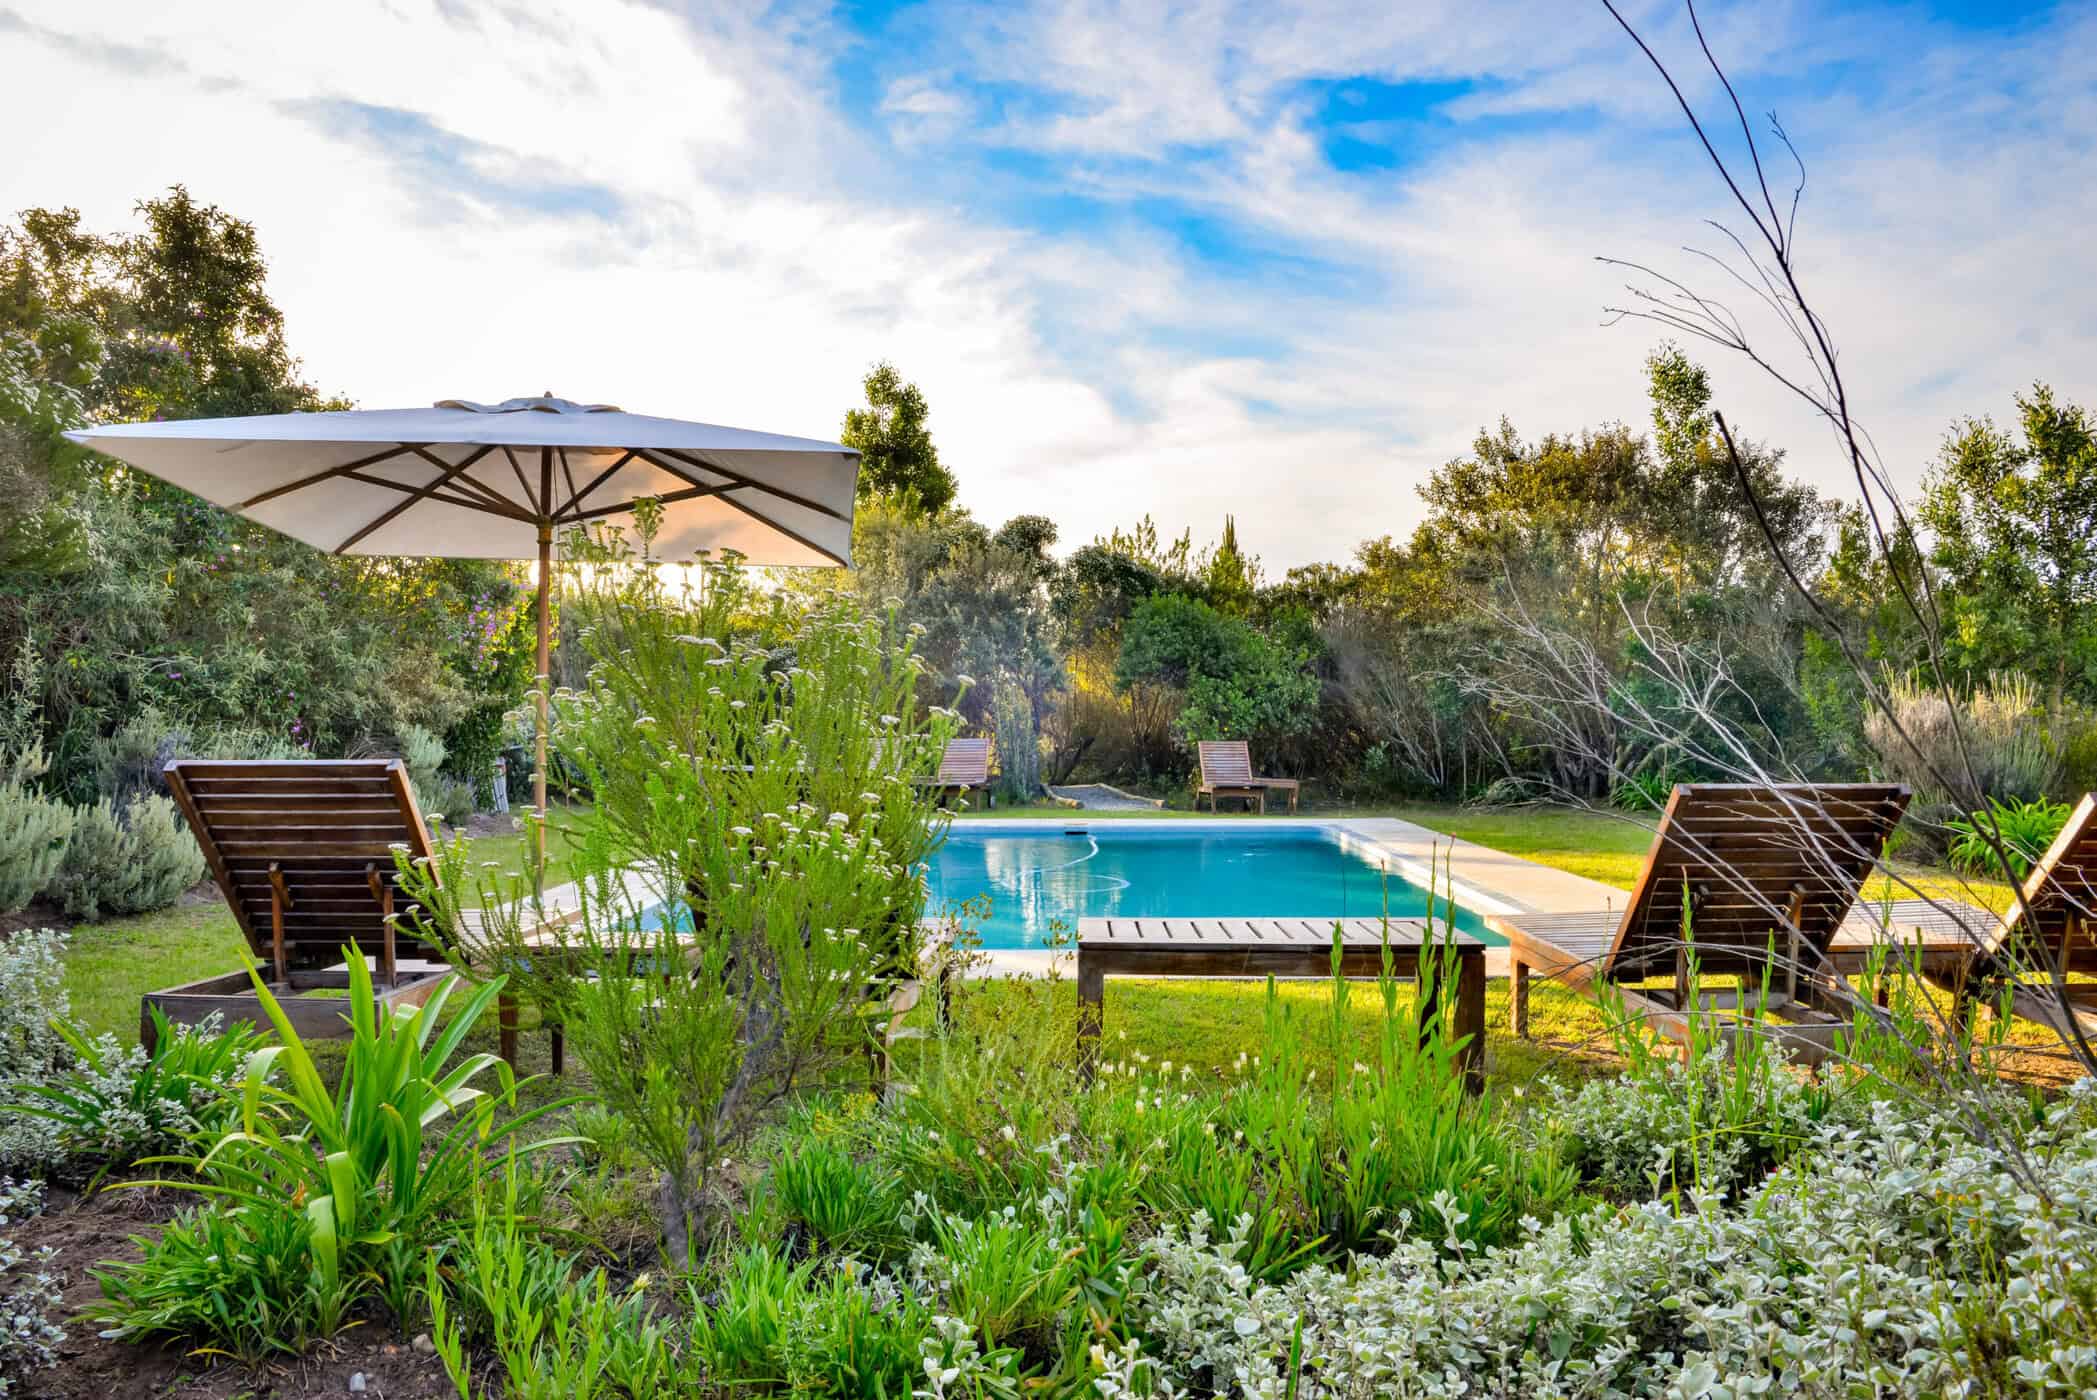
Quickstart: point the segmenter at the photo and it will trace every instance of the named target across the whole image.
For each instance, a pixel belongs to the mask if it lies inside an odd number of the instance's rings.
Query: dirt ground
[[[259,1372],[222,1360],[162,1347],[143,1347],[100,1338],[93,1326],[69,1320],[71,1314],[100,1295],[90,1270],[98,1260],[139,1257],[130,1237],[151,1231],[184,1203],[174,1194],[118,1190],[83,1198],[54,1191],[43,1213],[9,1226],[9,1234],[29,1253],[47,1246],[58,1252],[51,1268],[63,1281],[66,1341],[59,1346],[59,1365],[21,1379],[16,1394],[27,1400],[312,1400],[349,1395],[352,1376],[362,1372],[370,1400],[452,1400],[456,1393],[436,1357],[419,1353],[380,1322],[352,1328],[316,1353]]]

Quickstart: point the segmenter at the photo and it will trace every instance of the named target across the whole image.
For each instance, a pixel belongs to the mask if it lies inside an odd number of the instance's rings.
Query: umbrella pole
[[[542,884],[548,809],[547,792],[550,662],[550,570],[553,533],[551,523],[542,521],[538,528],[537,628],[537,683],[535,745],[534,799],[539,819],[536,838],[539,873],[538,882]]]

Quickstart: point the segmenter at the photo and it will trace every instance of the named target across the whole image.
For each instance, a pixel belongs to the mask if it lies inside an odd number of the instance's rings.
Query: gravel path
[[[1162,806],[1162,802],[1134,797],[1102,784],[1048,787],[1051,796],[1075,801],[1085,810],[1154,810]]]

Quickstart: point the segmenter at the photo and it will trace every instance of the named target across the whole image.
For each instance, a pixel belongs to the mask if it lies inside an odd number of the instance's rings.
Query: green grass
[[[1267,986],[1260,980],[1171,981],[1115,978],[1105,985],[1102,1018],[1102,1055],[1117,1060],[1144,1054],[1150,1062],[1192,1066],[1198,1076],[1229,1073],[1240,1055],[1261,1044]],[[1526,1086],[1543,1074],[1586,1074],[1613,1062],[1605,1023],[1594,1005],[1557,986],[1531,982],[1531,1040],[1518,1040],[1509,1033],[1509,984],[1501,978],[1486,984],[1487,1083],[1503,1089]],[[1350,986],[1348,1025],[1356,1060],[1373,1060],[1381,1011],[1380,995],[1374,983],[1356,982]],[[1297,1023],[1320,1027],[1330,1024],[1332,991],[1328,981],[1278,981],[1278,997]],[[1411,1005],[1413,988],[1407,983],[1399,991],[1401,1005]],[[1321,1063],[1321,1076],[1337,1067]]]
[[[476,859],[495,863],[498,873],[521,872],[525,869],[527,834],[523,829],[479,836],[472,839],[472,849]],[[568,882],[571,854],[563,837],[571,812],[570,808],[554,804],[551,808],[547,840],[546,882],[549,888]]]

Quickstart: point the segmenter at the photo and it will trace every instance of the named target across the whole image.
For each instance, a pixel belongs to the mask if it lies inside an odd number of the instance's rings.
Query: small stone
[[[360,1371],[352,1374],[349,1379],[348,1387],[349,1393],[364,1393],[367,1385],[365,1374]]]
[[[416,1335],[411,1342],[411,1347],[415,1352],[426,1355],[434,1355],[436,1350],[433,1340],[429,1333],[425,1332]]]

